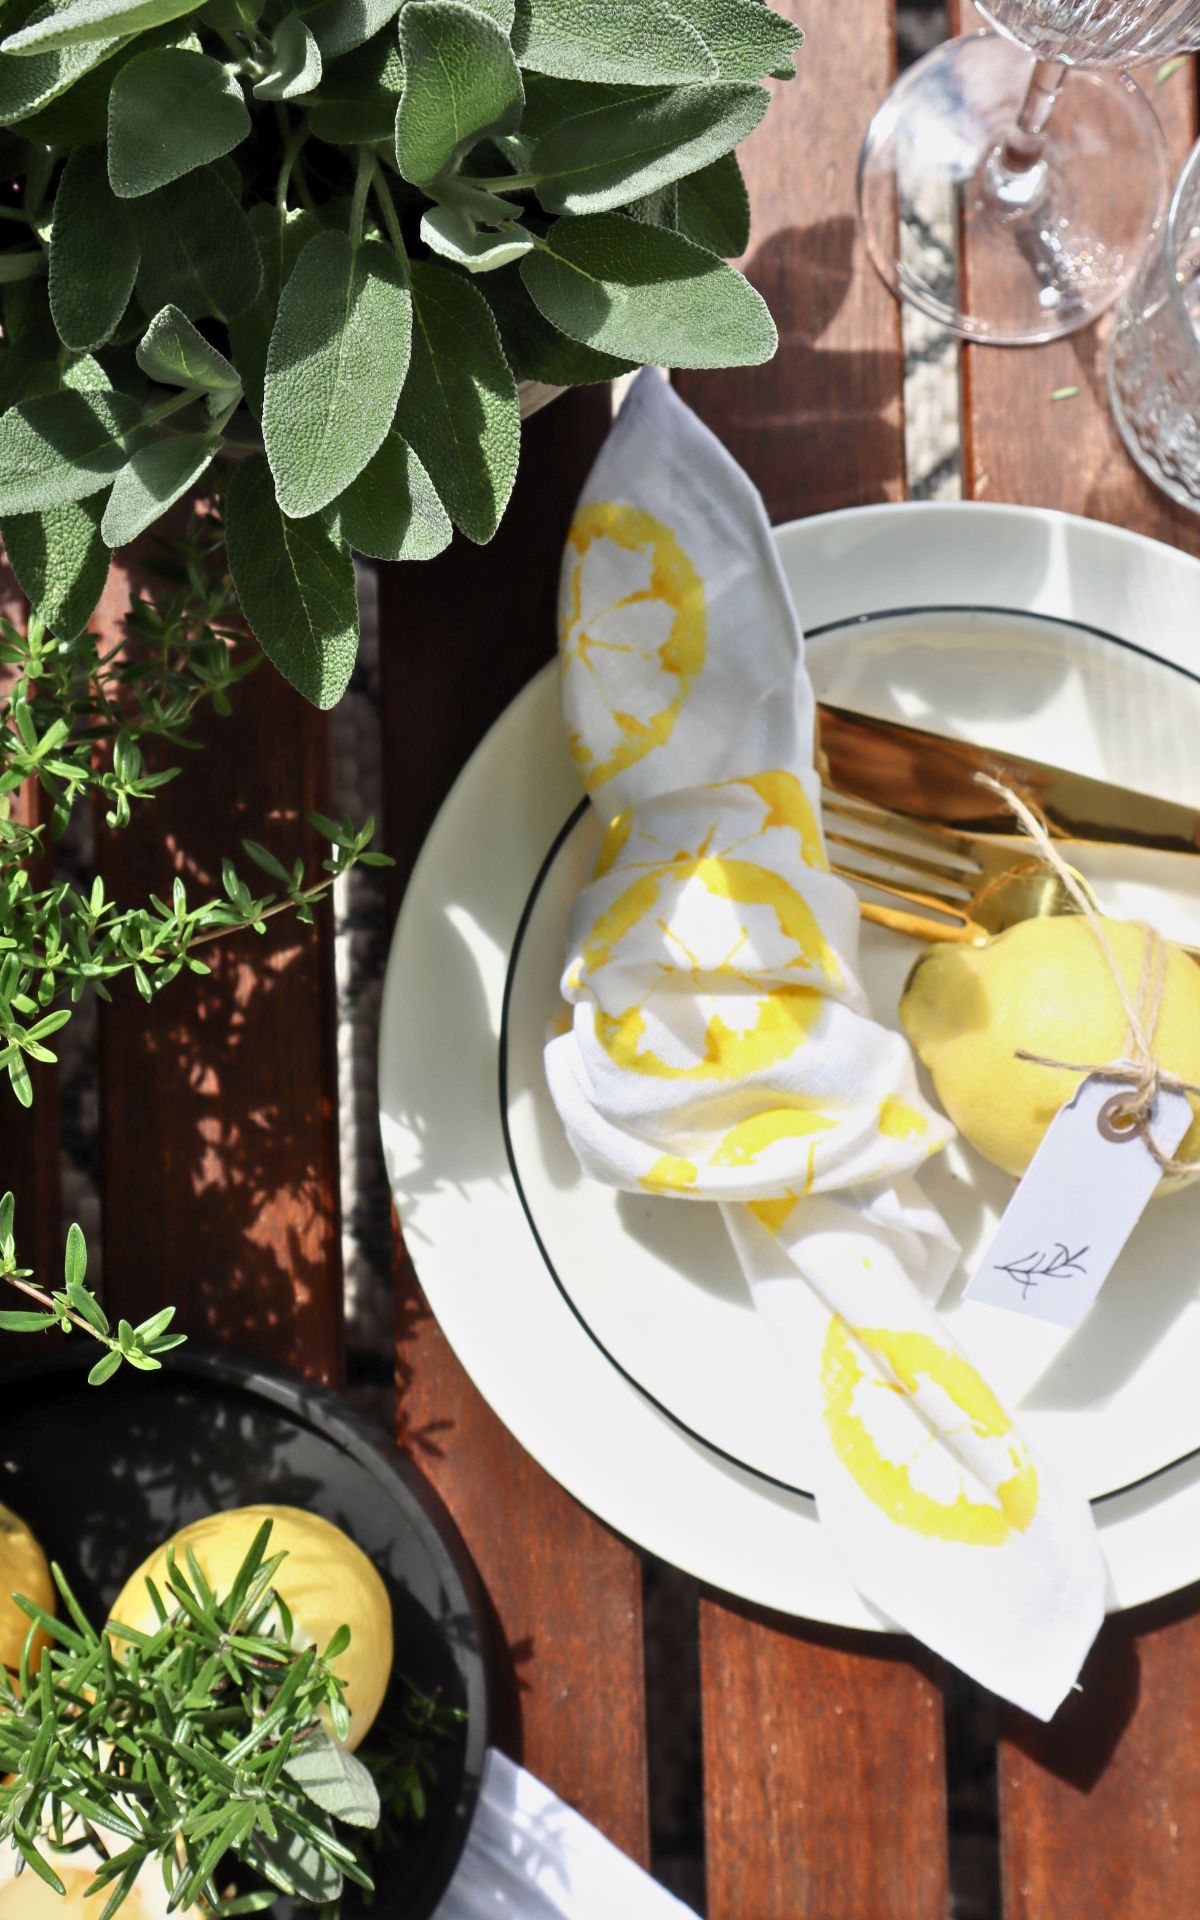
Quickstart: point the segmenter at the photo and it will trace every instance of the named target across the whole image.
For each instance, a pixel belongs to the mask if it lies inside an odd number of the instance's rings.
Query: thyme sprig
[[[55,1063],[51,1042],[87,989],[107,1001],[111,981],[128,972],[147,1003],[182,972],[210,973],[198,950],[214,940],[249,930],[261,934],[270,918],[290,909],[304,925],[340,876],[356,865],[389,866],[388,857],[368,851],[375,827],[310,812],[308,820],[330,849],[316,874],[299,858],[289,866],[255,839],[241,842],[246,858],[276,885],[267,893],[251,887],[230,858],[221,863],[221,893],[194,900],[182,876],[175,876],[169,901],[152,894],[145,905],[125,907],[109,897],[101,874],[80,888],[59,872],[43,882],[38,870],[82,803],[99,800],[108,826],[116,831],[182,770],[182,756],[196,748],[186,729],[205,704],[227,716],[231,691],[262,658],[229,626],[237,607],[226,568],[220,521],[195,516],[183,538],[163,544],[149,597],[134,600],[121,645],[105,645],[87,631],[66,642],[54,637],[32,613],[26,634],[0,618],[0,671],[8,680],[0,699],[0,1062],[21,1105],[33,1103],[32,1063]],[[13,798],[29,782],[41,791],[50,818],[36,825],[17,817]],[[163,742],[178,755],[174,764],[150,766],[146,747]]]
[[[18,1265],[14,1237],[14,1197],[11,1191],[0,1197],[0,1279],[37,1303],[38,1310],[0,1310],[0,1332],[37,1333],[57,1328],[66,1333],[78,1328],[107,1349],[88,1374],[89,1384],[99,1385],[113,1376],[125,1360],[138,1371],[160,1371],[162,1355],[184,1343],[187,1335],[168,1332],[176,1310],[172,1305],[159,1310],[135,1327],[122,1317],[114,1334],[105,1311],[93,1291],[86,1287],[87,1248],[85,1238],[77,1222],[69,1227],[64,1258],[64,1288],[57,1290],[48,1289],[35,1282],[33,1270]]]
[[[226,1594],[216,1595],[191,1548],[182,1563],[169,1550],[166,1594],[146,1580],[158,1625],[149,1634],[113,1620],[97,1632],[56,1564],[52,1571],[68,1617],[60,1620],[22,1596],[16,1600],[31,1621],[17,1678],[0,1679],[0,1768],[14,1777],[0,1786],[0,1844],[14,1848],[22,1865],[61,1893],[64,1886],[48,1854],[91,1846],[101,1857],[91,1888],[109,1891],[96,1920],[113,1920],[148,1862],[158,1862],[174,1913],[197,1907],[217,1920],[264,1911],[281,1892],[315,1905],[337,1900],[345,1880],[371,1891],[371,1879],[334,1823],[369,1829],[379,1822],[379,1800],[369,1771],[340,1744],[350,1730],[343,1685],[332,1664],[350,1643],[349,1628],[339,1627],[324,1649],[292,1647],[296,1625],[274,1582],[287,1554],[267,1556],[272,1522],[266,1519]],[[239,1862],[257,1884],[230,1886]],[[52,1640],[34,1660],[39,1631]]]

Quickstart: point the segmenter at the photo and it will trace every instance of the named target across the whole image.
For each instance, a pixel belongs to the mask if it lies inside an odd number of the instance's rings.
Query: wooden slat
[[[62,1254],[60,1136],[58,1070],[50,1065],[30,1063],[35,1102],[31,1110],[21,1110],[10,1090],[6,1074],[0,1073],[0,1191],[12,1189],[16,1202],[16,1244],[21,1263],[33,1268],[38,1280],[58,1284]],[[13,818],[23,825],[36,826],[49,820],[48,802],[37,783],[30,781],[13,798]],[[29,608],[4,560],[0,560],[0,611],[23,631]],[[36,888],[48,884],[54,871],[53,846],[47,833],[43,834],[43,857],[34,863],[31,878]],[[28,1342],[15,1335],[0,1337],[0,1359],[17,1359],[28,1353]]]
[[[400,1436],[455,1514],[490,1595],[502,1657],[497,1732],[499,1741],[635,1858],[648,1853],[640,1563],[637,1555],[563,1493],[522,1451],[473,1389],[430,1315],[402,1247],[398,1247]],[[605,390],[567,396],[526,425],[521,477],[504,525],[492,546],[475,550],[460,540],[436,563],[381,570],[380,591],[387,837],[403,881],[429,825],[467,756],[494,718],[553,650],[557,570],[573,503],[611,416]],[[505,822],[480,822],[482,831],[503,835]]]
[[[1154,1920],[1195,1910],[1200,1878],[1200,1588],[1108,1623],[1083,1672],[1083,1694],[1071,1699],[1047,1728],[1012,1710],[1003,1712],[999,1770],[1005,1920],[1057,1920],[1076,1913],[1092,1920]],[[1106,326],[1101,325],[1049,346],[1017,353],[970,349],[964,355],[968,490],[983,497],[1046,505],[1106,520],[1200,551],[1200,524],[1145,481],[1125,453],[1108,412],[1105,372]],[[1190,63],[1161,87],[1143,75],[1166,127],[1177,165],[1191,144],[1196,124],[1196,75]],[[1049,393],[1068,384],[1082,389],[1075,399],[1051,404]],[[1120,155],[1112,156],[1112,192],[1120,192]]]
[[[1048,1729],[1012,1711],[1004,1716],[1000,1766],[1005,1920],[1062,1920],[1075,1913],[1091,1920],[1155,1920],[1195,1913],[1200,1875],[1200,1594],[1195,1588],[1109,1623],[1082,1674],[1083,1693],[1069,1700]]]
[[[910,1663],[911,1649],[902,1643],[849,1632],[799,1630],[788,1620],[713,1598],[702,1607],[701,1643],[704,1683],[704,1741],[708,1830],[708,1915],[777,1920],[916,1920],[918,1916],[945,1916],[947,1897],[942,1695],[936,1680]]]
[[[21,1109],[12,1093],[6,1073],[0,1073],[0,1191],[11,1190],[16,1200],[15,1233],[17,1252],[22,1264],[32,1268],[39,1284],[59,1284],[64,1236],[60,1220],[61,1191],[58,1069],[47,1064],[30,1063],[34,1102],[31,1109]],[[14,798],[13,818],[23,825],[35,826],[45,819],[45,798],[35,782],[28,782]],[[31,879],[35,888],[48,884],[54,867],[48,835],[42,840],[47,854],[32,864]],[[0,1337],[0,1359],[18,1359],[28,1352],[28,1342],[7,1334]]]
[[[762,124],[739,151],[752,203],[751,244],[742,266],[772,308],[781,341],[775,360],[760,368],[676,377],[690,403],[710,422],[764,493],[774,522],[903,494],[902,363],[898,312],[867,262],[856,223],[854,183],[859,148],[868,120],[890,84],[895,64],[891,0],[841,0],[837,6],[813,8],[802,0],[776,0],[777,9],[796,19],[810,35],[797,56],[797,78],[773,85],[775,99]]]
[[[128,978],[119,981],[101,1018],[101,1059],[105,1298],[131,1320],[166,1302],[177,1302],[181,1329],[331,1382],[342,1370],[331,918],[326,904],[314,929],[300,928],[289,913],[272,920],[264,937],[243,933],[205,948],[210,978],[182,974],[147,1007]],[[205,751],[185,757],[184,771],[116,833],[97,826],[98,861],[109,893],[124,904],[170,894],[173,876],[182,872],[193,899],[221,895],[220,859],[233,856],[253,887],[255,871],[240,852],[243,835],[266,842],[287,864],[300,853],[315,876],[326,850],[304,822],[307,809],[330,810],[329,724],[265,664],[234,691],[232,718],[203,717],[191,731]],[[129,588],[115,575],[102,612],[109,631],[116,633]]]
[[[948,1899],[942,1704],[938,1687],[911,1660],[905,1644],[807,1630],[710,1596],[701,1605],[709,1917],[724,1920],[941,1920]],[[854,175],[861,135],[893,72],[893,22],[887,0],[858,0],[832,9],[793,8],[810,37],[797,58],[798,79],[782,87],[763,125],[742,151],[754,216],[746,270],[771,305],[782,339],[778,357],[763,369],[677,377],[677,384],[756,479],[773,521],[899,495],[904,489],[899,314],[865,261],[854,214]]]

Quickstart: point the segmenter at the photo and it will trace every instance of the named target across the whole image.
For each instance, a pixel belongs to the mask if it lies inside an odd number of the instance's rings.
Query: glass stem
[[[1044,133],[1056,103],[1067,69],[1064,63],[1042,60],[1035,63],[1020,111],[1015,122],[1000,151],[999,162],[1002,169],[1011,174],[1029,173],[1041,160],[1044,148]]]

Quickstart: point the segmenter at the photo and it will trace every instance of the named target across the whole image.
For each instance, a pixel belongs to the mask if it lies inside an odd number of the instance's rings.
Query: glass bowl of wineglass
[[[858,184],[860,218],[871,260],[892,292],[967,339],[1006,345],[1036,344],[1072,332],[1097,317],[1126,290],[1163,218],[1170,184],[1166,143],[1154,108],[1125,70],[1200,46],[1200,0],[977,0],[978,11],[992,28],[943,43],[903,74],[873,118],[861,153]]]

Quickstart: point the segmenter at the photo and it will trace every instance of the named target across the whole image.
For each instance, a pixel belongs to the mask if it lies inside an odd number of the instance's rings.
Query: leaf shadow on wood
[[[268,922],[266,935],[235,933],[204,948],[208,977],[181,974],[146,1005],[128,976],[117,982],[100,1022],[106,1300],[133,1321],[167,1300],[179,1303],[179,1328],[332,1381],[341,1371],[341,1329],[331,917],[326,903],[312,928],[299,927],[290,912]],[[326,850],[304,821],[308,808],[328,809],[328,738],[325,721],[265,665],[239,688],[230,719],[207,717],[191,730],[205,751],[183,757],[185,770],[119,833],[97,824],[97,858],[109,895],[126,904],[170,896],[172,879],[180,874],[193,901],[221,896],[221,858],[230,856],[255,888],[258,878],[241,851],[242,836],[261,839],[287,864],[299,854],[315,873]]]
[[[848,351],[839,346],[841,316],[861,295],[860,278],[872,272],[860,251],[855,220],[849,214],[776,231],[752,249],[742,269],[770,306],[780,335],[776,357],[762,367],[675,376],[678,389],[700,415],[712,419],[724,442],[763,493],[771,519],[777,523],[811,512],[816,501],[825,512],[881,498],[879,474],[895,475],[892,491],[898,491],[904,458],[896,396],[903,381],[897,320],[894,349]]]

